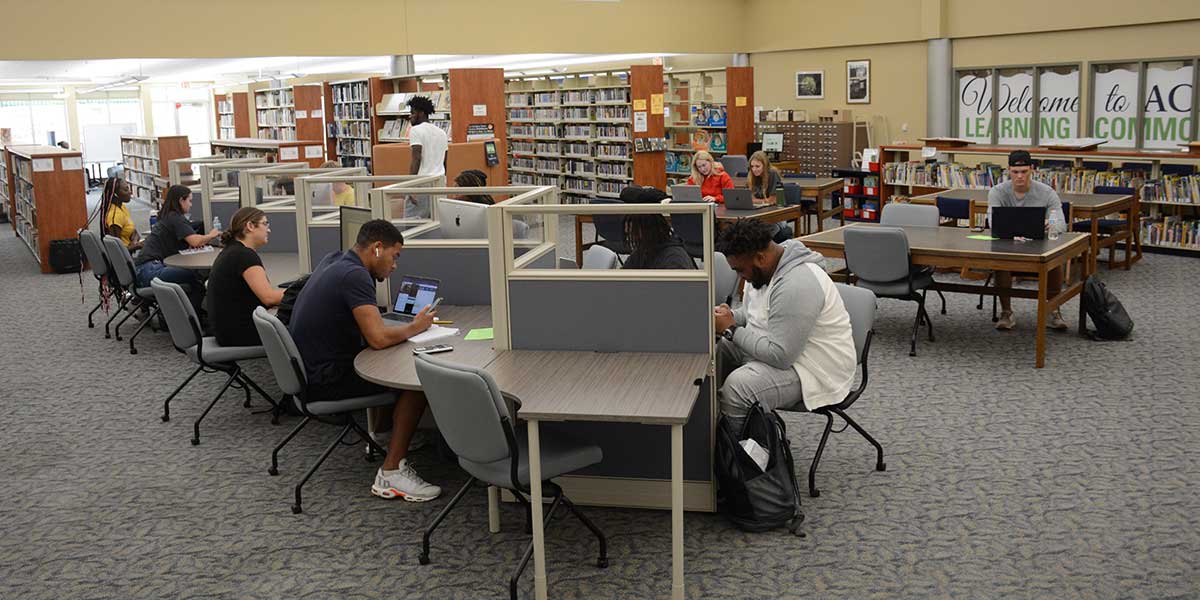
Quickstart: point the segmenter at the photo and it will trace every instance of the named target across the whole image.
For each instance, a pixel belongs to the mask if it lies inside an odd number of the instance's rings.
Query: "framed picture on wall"
[[[824,70],[820,71],[800,71],[796,72],[796,99],[824,99]]]
[[[870,100],[870,60],[854,60],[846,62],[847,72],[847,103],[854,104],[868,104]]]

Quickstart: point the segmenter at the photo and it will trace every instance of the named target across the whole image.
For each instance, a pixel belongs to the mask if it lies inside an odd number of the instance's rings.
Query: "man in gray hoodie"
[[[729,264],[748,285],[744,286],[742,303],[733,309],[723,303],[714,309],[715,331],[723,337],[716,346],[720,409],[730,420],[735,432],[740,430],[750,406],[756,401],[768,409],[794,407],[802,403],[807,411],[841,402],[851,387],[856,370],[857,359],[849,317],[835,285],[823,269],[823,258],[795,239],[778,244],[772,240],[773,225],[747,218],[723,230],[717,245]]]

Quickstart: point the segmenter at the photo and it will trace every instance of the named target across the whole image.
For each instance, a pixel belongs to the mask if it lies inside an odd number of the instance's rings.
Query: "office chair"
[[[1040,161],[1039,168],[1047,169],[1054,168],[1065,168],[1069,169],[1073,167],[1073,160],[1044,159]]]
[[[129,338],[130,354],[137,354],[135,339],[147,325],[152,324],[153,320],[161,315],[155,296],[151,288],[138,288],[133,260],[126,246],[117,237],[108,236],[103,239],[105,255],[115,274],[122,293],[122,300],[117,309],[105,324],[105,338],[109,339],[109,324],[124,311],[128,312],[116,325],[113,332],[118,342],[122,341],[120,328],[126,321],[137,313],[137,309],[142,308],[148,310],[148,315],[139,325],[133,336]]]
[[[910,356],[916,356],[916,336],[921,323],[927,326],[929,341],[934,341],[932,324],[925,308],[926,291],[933,283],[931,273],[912,267],[907,239],[903,229],[890,227],[852,227],[844,230],[845,259],[848,270],[857,277],[856,285],[873,291],[876,296],[912,301],[918,303],[918,311],[914,321],[910,343]]]
[[[624,215],[603,215],[597,214],[592,216],[596,234],[595,243],[607,248],[619,255],[629,255],[629,249],[624,238]],[[591,198],[590,204],[614,204],[619,205],[624,203],[619,200],[608,198],[598,198]]]
[[[1082,161],[1082,167],[1087,170],[1104,171],[1108,171],[1112,169],[1112,166],[1111,162],[1105,161]]]
[[[611,250],[601,245],[594,245],[583,253],[582,269],[615,269],[619,268],[619,263],[617,254]]]
[[[873,334],[873,326],[876,310],[876,297],[870,290],[841,284],[835,284],[849,315],[858,363],[861,369],[861,377],[858,386],[850,391],[844,400],[837,404],[817,408],[811,413],[825,416],[827,420],[822,436],[809,470],[808,480],[810,497],[819,497],[820,493],[815,484],[815,473],[833,425],[833,414],[839,416],[875,447],[877,455],[876,471],[886,471],[881,445],[861,426],[844,412],[860,398],[868,383],[868,356]]]
[[[671,228],[684,244],[685,250],[693,260],[704,258],[703,247],[704,240],[703,229],[703,217],[699,214],[672,214],[671,219]],[[711,207],[716,211],[716,204]],[[678,202],[679,200],[672,200]]]
[[[719,161],[727,173],[731,176],[739,176],[738,173],[745,173],[749,171],[749,162],[747,156],[743,155],[734,155],[728,154],[720,157]]]
[[[1186,164],[1161,164],[1161,171],[1162,175],[1194,175],[1197,171],[1196,165]]]
[[[1096,186],[1092,189],[1094,194],[1112,194],[1133,195],[1131,214],[1136,216],[1140,214],[1140,204],[1136,188],[1131,187],[1109,186]],[[1100,219],[1098,225],[1098,233],[1103,236],[1111,236],[1127,228],[1129,224],[1125,219]],[[1136,252],[1137,259],[1141,259],[1142,253],[1140,227],[1134,227],[1133,239],[1126,242],[1123,250],[1128,258],[1132,252]],[[1083,221],[1075,222],[1067,221],[1072,224],[1070,230],[1076,232],[1090,233],[1091,229],[1090,221]],[[1113,269],[1117,243],[1108,244],[1108,259],[1107,264],[1109,269]]]
[[[938,208],[934,206],[892,202],[884,205],[881,213],[880,224],[891,226],[912,226],[935,227],[939,226],[940,212]],[[946,314],[946,299],[940,290],[935,290],[941,301],[941,314]],[[920,266],[920,270],[928,273],[931,278],[935,272],[934,266]]]
[[[262,340],[265,353],[277,382],[284,394],[290,395],[304,418],[272,451],[271,466],[267,472],[273,476],[278,475],[278,454],[310,421],[314,420],[342,426],[340,433],[325,450],[294,488],[293,514],[302,513],[302,488],[349,433],[354,432],[370,446],[374,453],[386,456],[386,450],[377,444],[355,420],[354,413],[369,408],[392,406],[396,403],[396,394],[392,392],[329,401],[309,402],[306,395],[307,379],[302,358],[286,326],[261,306],[256,308],[252,316],[256,328]]]
[[[940,225],[953,226],[957,226],[958,220],[967,220],[970,227],[974,225],[971,221],[973,215],[972,206],[972,200],[968,199],[952,198],[939,195],[936,199],[936,205],[940,220],[946,220]]]
[[[236,381],[245,393],[244,407],[250,407],[250,388],[254,389],[275,409],[273,423],[277,422],[278,411],[276,402],[242,371],[237,361],[266,357],[264,346],[242,346],[224,347],[218,344],[214,337],[205,337],[193,308],[182,286],[155,278],[150,284],[166,322],[173,344],[178,351],[186,355],[197,368],[164,400],[162,422],[170,421],[169,403],[201,371],[226,373],[228,377],[220,390],[193,424],[192,446],[200,443],[200,424],[228,388]]]
[[[102,247],[100,239],[95,232],[84,229],[79,232],[80,244],[86,258],[91,267],[92,274],[97,281],[99,296],[98,303],[87,315],[89,328],[94,328],[93,316],[99,310],[105,306],[107,302],[116,292],[117,288],[110,283],[107,287],[105,280],[112,272]]]
[[[471,477],[429,525],[423,535],[419,562],[423,565],[430,563],[430,538],[435,530],[477,481],[511,491],[524,505],[542,500],[525,497],[530,494],[527,437],[517,433],[500,389],[487,372],[419,355],[416,359],[416,371],[430,408],[447,443],[457,456],[459,464]],[[608,567],[606,536],[568,499],[553,478],[599,463],[603,458],[602,448],[543,430],[541,434],[541,472],[544,484],[554,495],[553,502],[544,517],[544,524],[550,525],[559,506],[564,504],[599,541],[598,569]],[[517,599],[517,582],[533,553],[532,539],[509,580],[510,598]]]
[[[720,252],[714,251],[713,256],[714,300],[714,306],[723,303],[733,306],[733,299],[737,291],[737,286],[739,278],[735,271],[730,267],[724,254]]]

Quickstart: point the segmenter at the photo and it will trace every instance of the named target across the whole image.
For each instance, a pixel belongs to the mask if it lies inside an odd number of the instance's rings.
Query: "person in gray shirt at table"
[[[991,188],[988,195],[988,217],[990,223],[992,207],[1046,207],[1046,231],[1053,237],[1065,232],[1067,228],[1060,199],[1053,187],[1032,179],[1033,165],[1029,151],[1015,150],[1009,154],[1008,161],[1010,179]],[[1016,324],[1011,305],[1011,294],[1006,293],[1012,287],[1012,273],[1007,271],[995,271],[996,286],[1000,289],[999,295],[1002,312],[995,326],[997,330],[1012,330]],[[1063,282],[1063,268],[1059,267],[1049,271],[1047,279],[1047,298],[1055,297],[1060,293]],[[1057,307],[1050,315],[1048,326],[1056,330],[1065,330],[1069,327]]]

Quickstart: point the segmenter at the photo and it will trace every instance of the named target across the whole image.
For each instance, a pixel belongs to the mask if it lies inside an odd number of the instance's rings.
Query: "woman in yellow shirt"
[[[356,206],[356,198],[354,188],[349,184],[342,182],[336,182],[331,184],[331,200],[333,205],[338,206]],[[342,167],[335,161],[326,161],[320,168],[337,168]]]
[[[107,180],[105,184],[101,199],[109,205],[105,214],[104,223],[107,234],[120,238],[130,251],[135,251],[141,248],[143,244],[139,234],[131,218],[128,203],[132,196],[132,190],[128,182],[114,177]]]

